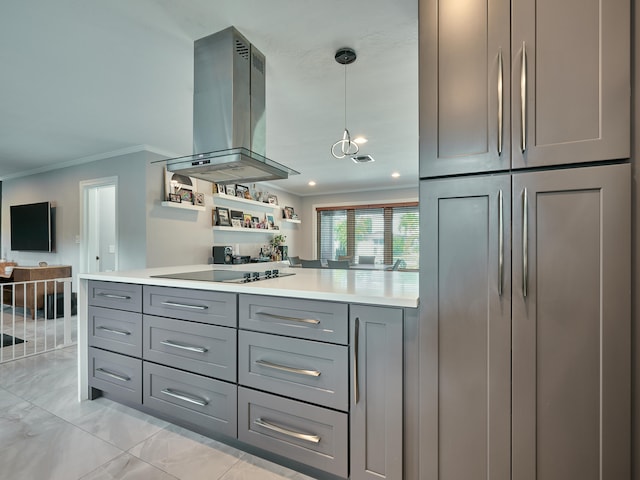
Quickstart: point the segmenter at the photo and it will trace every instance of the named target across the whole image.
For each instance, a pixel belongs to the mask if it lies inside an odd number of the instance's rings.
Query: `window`
[[[321,208],[317,209],[318,259],[338,259],[342,257],[350,257],[357,262],[360,256],[374,256],[376,263],[392,264],[397,260],[401,260],[401,268],[417,269],[419,262],[419,216],[417,203],[409,204],[377,205]]]

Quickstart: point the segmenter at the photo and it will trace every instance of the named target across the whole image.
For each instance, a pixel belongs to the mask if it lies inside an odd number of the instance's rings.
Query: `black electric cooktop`
[[[160,275],[154,275],[153,278],[164,278],[186,280],[231,283],[248,283],[293,275],[296,273],[282,273],[277,269],[249,272],[251,271],[217,270],[210,270]]]

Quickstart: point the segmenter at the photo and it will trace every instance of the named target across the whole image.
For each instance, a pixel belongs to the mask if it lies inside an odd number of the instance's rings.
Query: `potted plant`
[[[270,241],[270,243],[274,252],[276,256],[275,260],[286,260],[288,257],[287,248],[284,244],[286,240],[286,235],[280,234],[276,234]]]

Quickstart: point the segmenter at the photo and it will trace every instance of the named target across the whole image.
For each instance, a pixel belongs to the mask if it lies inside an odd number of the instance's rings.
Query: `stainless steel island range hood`
[[[298,172],[267,158],[265,154],[266,137],[265,108],[265,57],[233,27],[194,41],[193,155],[166,160],[167,171],[219,183],[252,182],[283,179]]]

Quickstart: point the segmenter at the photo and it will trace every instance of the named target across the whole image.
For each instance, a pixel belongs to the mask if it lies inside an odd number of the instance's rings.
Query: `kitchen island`
[[[102,395],[320,478],[417,478],[419,389],[418,374],[418,273],[313,269],[290,269],[283,263],[253,265],[198,265],[80,275],[78,328],[79,348],[79,396],[81,400]],[[185,277],[209,275],[214,269],[240,273],[240,283],[190,280]],[[244,283],[241,273],[278,269],[278,277]]]

